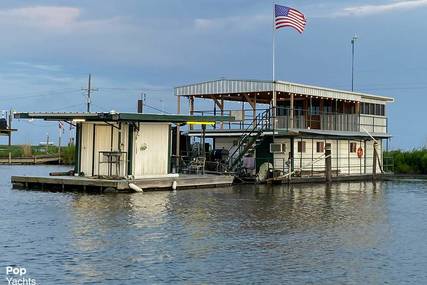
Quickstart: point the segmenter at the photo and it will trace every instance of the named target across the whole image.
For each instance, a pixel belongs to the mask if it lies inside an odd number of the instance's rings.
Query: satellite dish
[[[269,169],[272,169],[273,167],[272,163],[266,162],[260,166],[257,178],[259,182],[265,182],[268,177]]]

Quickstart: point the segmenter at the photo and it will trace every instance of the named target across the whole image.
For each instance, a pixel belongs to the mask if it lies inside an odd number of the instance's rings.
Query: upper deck
[[[307,131],[339,134],[344,135],[367,132],[384,136],[388,136],[388,122],[386,108],[387,103],[395,102],[393,98],[364,93],[347,91],[280,81],[238,80],[222,80],[211,81],[176,87],[175,91],[180,107],[180,98],[185,97],[189,99],[189,108],[190,114],[205,115],[233,115],[237,120],[233,122],[224,122],[215,126],[208,132],[217,133],[224,131],[243,131],[255,123],[259,114],[269,109],[268,122],[263,123],[266,129],[293,131]],[[214,107],[208,111],[205,106],[202,110],[195,108],[195,99],[208,99],[214,101]],[[226,108],[226,102],[241,102],[241,108]]]

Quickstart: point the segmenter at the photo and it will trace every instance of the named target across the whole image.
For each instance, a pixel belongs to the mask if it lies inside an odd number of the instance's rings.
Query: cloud
[[[68,26],[71,24],[75,23],[81,14],[80,8],[71,7],[49,6],[34,6],[32,7],[27,7],[8,9],[0,10],[0,17],[4,19],[9,20],[15,19],[26,25],[34,25],[47,27],[52,28],[58,28]]]
[[[258,15],[242,16],[225,17],[217,18],[198,18],[194,20],[194,26],[196,30],[203,31],[216,30],[245,29],[252,29],[257,27],[260,25],[268,24],[271,20],[271,15],[259,14]]]
[[[63,67],[59,65],[41,64],[28,62],[20,61],[14,61],[16,62],[11,62],[10,64],[21,68],[25,70],[34,70],[50,72],[55,72],[62,71],[63,69]]]
[[[378,14],[400,10],[405,9],[403,10],[408,10],[415,9],[420,7],[427,6],[427,0],[398,0],[391,3],[384,4],[370,5],[366,5],[352,6],[344,8],[335,14],[333,16],[364,16],[369,15]]]

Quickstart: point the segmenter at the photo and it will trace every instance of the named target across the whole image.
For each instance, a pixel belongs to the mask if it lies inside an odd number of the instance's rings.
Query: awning
[[[48,121],[89,121],[94,122],[98,121],[103,122],[166,122],[182,124],[189,122],[217,122],[234,121],[234,117],[230,116],[202,116],[180,115],[147,114],[145,113],[119,113],[115,112],[105,113],[60,113],[54,112],[48,113],[40,112],[42,113],[22,112],[20,113],[15,113],[14,116],[17,119],[42,119]]]

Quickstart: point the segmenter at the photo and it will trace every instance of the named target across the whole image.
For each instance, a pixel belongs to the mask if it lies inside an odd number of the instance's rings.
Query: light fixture
[[[71,121],[75,123],[81,122],[85,122],[86,120],[82,118],[76,118]]]
[[[187,124],[192,125],[213,125],[216,123],[214,122],[208,122],[192,121],[188,121]]]

